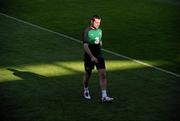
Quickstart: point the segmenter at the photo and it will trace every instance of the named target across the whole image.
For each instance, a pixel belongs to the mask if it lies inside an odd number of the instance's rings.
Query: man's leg
[[[85,71],[83,78],[83,82],[84,88],[88,88],[89,81],[91,76],[92,70],[88,70],[90,71]]]
[[[88,87],[90,78],[91,76],[92,70],[86,70],[83,77],[83,82],[84,90],[83,95],[85,99],[91,99],[91,96],[90,96]]]
[[[107,86],[107,82],[105,69],[98,69],[98,73],[99,77],[101,90],[106,90]]]
[[[113,100],[113,98],[108,97],[107,94],[107,90],[106,92],[107,88],[107,83],[106,74],[106,70],[104,69],[98,69],[99,78],[100,82],[101,91],[102,95],[102,102],[109,102]]]

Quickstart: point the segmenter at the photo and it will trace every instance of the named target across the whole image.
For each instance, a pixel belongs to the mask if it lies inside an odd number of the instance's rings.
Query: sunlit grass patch
[[[1,83],[3,81],[11,81],[16,80],[20,80],[22,79],[14,75],[12,71],[9,69],[17,69],[15,70],[30,72],[47,77],[60,76],[71,75],[79,73],[83,73],[84,69],[83,62],[81,61],[65,61],[63,62],[56,62],[40,64],[24,65],[20,66],[16,66],[5,68],[0,69],[1,78],[0,79]],[[132,61],[126,60],[107,60],[106,63],[107,71],[125,70],[130,69],[145,68],[146,66]],[[157,61],[152,62],[152,61],[147,62],[150,63],[153,65],[158,66],[163,64]],[[96,70],[93,71],[96,72]]]

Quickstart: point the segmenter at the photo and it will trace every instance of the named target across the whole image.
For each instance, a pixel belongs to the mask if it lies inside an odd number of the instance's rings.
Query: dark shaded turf
[[[78,66],[76,71],[71,68],[60,66],[75,73],[74,74],[51,76],[41,75],[31,71],[18,69],[18,67],[28,65],[52,64],[58,62],[82,61],[82,46],[79,44],[70,40],[25,24],[20,23],[0,15],[0,73],[0,90],[0,107],[1,121],[52,121],[56,120],[63,121],[63,120],[70,121],[98,121],[121,120],[130,121],[128,120],[152,121],[156,120],[161,121],[178,121],[179,117],[178,112],[180,108],[179,105],[180,100],[179,78],[170,75],[147,67],[139,68],[120,69],[107,72],[109,83],[109,92],[116,100],[111,104],[102,104],[99,102],[100,96],[100,92],[97,74],[93,75],[90,85],[93,101],[84,101],[81,96],[82,82],[81,82],[83,73],[78,71]],[[8,0],[2,0],[1,3],[0,11],[21,19],[31,22],[76,38],[81,40],[81,33],[84,27],[88,25],[88,18],[95,13],[102,15],[102,27],[104,31],[103,42],[103,47],[125,55],[139,59],[151,61],[158,61],[162,62],[161,67],[174,72],[179,73],[179,21],[179,6],[162,2],[155,2],[148,0],[123,0],[103,1],[91,0],[93,1],[55,0],[50,1],[44,0],[30,0],[32,1],[16,0],[12,1]],[[106,60],[119,60],[126,61],[126,60],[109,54],[105,54]],[[7,81],[2,79],[6,79],[9,73],[23,80],[11,80]],[[7,76],[2,69],[3,69],[8,70]],[[50,68],[44,68],[45,71]]]

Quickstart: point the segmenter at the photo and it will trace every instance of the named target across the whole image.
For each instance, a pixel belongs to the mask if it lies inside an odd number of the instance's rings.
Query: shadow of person
[[[47,78],[47,77],[34,73],[26,71],[20,71],[15,69],[9,68],[6,69],[13,72],[13,76],[14,75],[23,79],[24,80],[31,80],[34,79],[32,80],[37,79],[39,80],[40,78],[40,80],[43,79]]]

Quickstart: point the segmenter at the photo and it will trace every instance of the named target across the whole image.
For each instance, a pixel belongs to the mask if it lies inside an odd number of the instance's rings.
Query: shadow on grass
[[[19,71],[15,69],[10,68],[6,69],[10,71],[14,73],[12,74],[23,79],[24,80],[28,80],[35,79],[33,80],[39,79],[43,79],[47,78],[47,77],[40,75],[30,72],[24,71]]]
[[[93,97],[91,101],[87,101],[83,99],[81,95],[82,87],[82,73],[70,74],[71,75],[48,77],[44,76],[34,73],[26,71],[22,71],[12,68],[8,68],[14,75],[21,78],[23,80],[15,80],[11,82],[0,82],[0,101],[1,121],[25,121],[40,120],[47,121],[51,120],[66,121],[74,120],[85,121],[83,120],[89,121],[94,120],[98,121],[103,120],[105,121],[110,120],[168,120],[174,120],[179,118],[178,112],[179,108],[179,104],[176,99],[179,99],[179,94],[180,90],[177,87],[177,78],[165,76],[159,76],[158,72],[152,72],[152,69],[130,69],[122,71],[111,71],[107,72],[109,76],[109,93],[116,99],[112,104],[104,105],[99,102],[100,96],[99,97],[100,92],[98,79],[97,74],[93,74],[90,84],[90,90]],[[151,77],[147,77],[151,75]],[[143,73],[144,75],[140,74]]]

